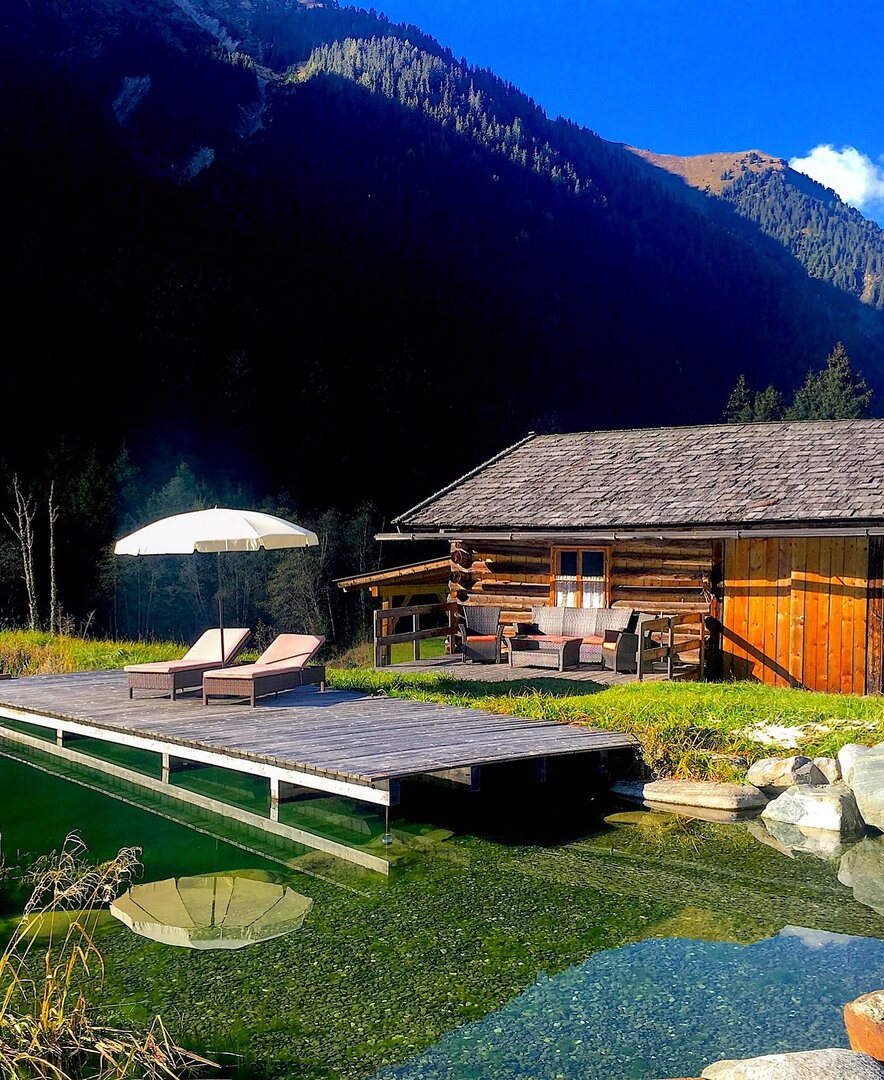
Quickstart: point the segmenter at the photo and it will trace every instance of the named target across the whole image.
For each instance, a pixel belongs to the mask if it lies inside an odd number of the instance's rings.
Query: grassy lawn
[[[811,756],[832,755],[847,742],[873,744],[884,741],[884,699],[770,688],[752,683],[647,683],[595,688],[591,682],[578,684],[553,678],[528,679],[506,685],[460,680],[449,675],[397,673],[394,668],[378,672],[366,666],[339,668],[331,665],[328,678],[332,687],[474,707],[500,713],[555,720],[633,733],[641,743],[644,762],[657,777],[743,780],[746,767],[739,761],[798,752]],[[0,631],[0,671],[18,675],[113,668],[134,662],[175,658],[185,650],[177,643],[112,642],[16,631]],[[440,655],[444,648],[444,638],[423,642],[422,655]],[[394,662],[410,659],[410,645],[394,647]],[[753,736],[753,729],[766,728],[770,743]]]
[[[419,675],[363,669],[333,670],[329,679],[334,686],[486,709],[493,712],[564,721],[633,733],[641,743],[644,762],[656,776],[686,779],[743,780],[746,766],[730,759],[744,757],[749,763],[762,757],[801,753],[811,756],[831,756],[848,741],[872,744],[884,741],[884,699],[770,688],[752,683],[648,683],[593,689],[591,684],[579,684],[580,692],[574,694],[575,684],[552,678],[509,683],[504,693],[499,683],[469,682],[434,674]],[[765,743],[751,734],[758,727],[775,741]]]

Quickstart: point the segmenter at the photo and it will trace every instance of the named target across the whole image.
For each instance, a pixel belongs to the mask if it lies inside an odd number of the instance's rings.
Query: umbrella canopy
[[[132,556],[189,554],[198,552],[217,553],[218,600],[221,655],[222,663],[224,658],[224,612],[220,557],[222,552],[270,550],[316,546],[319,542],[315,533],[283,519],[261,512],[216,507],[167,517],[154,522],[117,541],[114,548],[115,554]]]
[[[220,874],[171,879],[134,886],[111,904],[110,912],[137,934],[166,944],[195,949],[234,949],[287,934],[301,927],[314,901],[286,886],[235,874]]]
[[[272,550],[297,547],[315,546],[319,543],[316,534],[293,523],[261,512],[221,508],[215,508],[171,516],[152,523],[117,541],[115,548],[116,555],[155,555],[186,554],[197,552],[257,551],[261,548]]]

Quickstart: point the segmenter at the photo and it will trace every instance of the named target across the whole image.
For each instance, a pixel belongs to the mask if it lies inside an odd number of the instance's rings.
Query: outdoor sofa
[[[232,663],[243,648],[251,633],[248,628],[225,628],[223,632],[224,654],[222,660],[221,643],[221,629],[206,630],[183,657],[178,661],[150,662],[125,666],[129,696],[131,700],[134,689],[161,690],[167,692],[173,702],[178,692],[185,690],[200,689],[204,673],[214,668],[219,669]]]
[[[579,646],[567,646],[567,666],[574,667],[577,663],[602,664],[605,635],[610,632],[618,633],[626,630],[634,613],[630,609],[612,608],[574,608],[555,606],[534,606],[530,623],[517,623],[515,641],[525,643],[516,645],[516,651],[523,653],[553,651],[554,639],[579,639]],[[529,654],[510,661],[515,666],[533,666]],[[542,661],[535,666],[552,666]]]
[[[326,674],[325,665],[307,666],[310,660],[324,644],[325,638],[319,635],[282,634],[277,636],[255,663],[217,669],[205,674],[202,681],[203,703],[207,705],[210,697],[225,697],[246,698],[254,708],[258,697],[317,683],[321,691],[325,690]]]

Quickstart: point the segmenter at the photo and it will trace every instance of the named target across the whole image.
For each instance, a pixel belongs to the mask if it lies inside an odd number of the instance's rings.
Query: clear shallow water
[[[142,1022],[158,1011],[188,1045],[222,1056],[225,1074],[254,1077],[481,1077],[644,1078],[689,1074],[717,1056],[846,1044],[839,1012],[845,1001],[884,984],[884,919],[837,880],[838,863],[803,855],[792,859],[757,840],[744,825],[726,826],[643,812],[600,815],[580,797],[562,804],[549,789],[520,787],[474,798],[421,787],[408,792],[411,819],[394,822],[393,867],[386,877],[80,769],[75,782],[0,756],[0,827],[6,859],[55,847],[76,827],[97,859],[129,843],[143,847],[144,880],[244,870],[289,885],[313,902],[302,927],[290,935],[230,953],[197,953],[141,938],[109,920],[99,940],[109,968],[105,994],[114,1021]],[[339,799],[316,799],[281,807],[292,824],[382,855],[378,812]],[[176,783],[258,812],[266,805],[266,788],[219,771],[206,769],[176,775]],[[790,925],[825,932],[822,936],[782,931]],[[60,766],[31,755],[46,770]],[[21,897],[5,899],[11,912]]]

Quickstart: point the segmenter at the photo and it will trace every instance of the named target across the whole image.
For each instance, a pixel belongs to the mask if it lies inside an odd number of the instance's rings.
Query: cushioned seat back
[[[597,634],[598,616],[600,609],[588,608],[584,609],[574,608],[566,608],[564,612],[564,620],[563,633],[567,636],[584,638]]]
[[[268,648],[262,653],[257,662],[258,665],[284,664],[290,666],[298,664],[305,665],[309,660],[323,645],[325,638],[319,635],[307,635],[283,634],[277,636]]]
[[[484,635],[496,635],[502,610],[500,607],[480,605],[465,605],[462,610],[462,614],[467,630],[473,634]]]
[[[632,615],[632,610],[616,608],[612,609],[597,609],[596,634],[603,637],[605,631],[609,630],[622,631],[628,628]]]
[[[209,663],[221,661],[221,630],[216,628],[205,631],[184,656],[181,660],[189,662],[204,662]],[[250,630],[246,628],[225,628],[223,636],[224,640],[224,662],[227,663],[237,655],[250,635]]]
[[[564,618],[566,609],[559,607],[532,607],[532,620],[541,634],[564,635]]]

